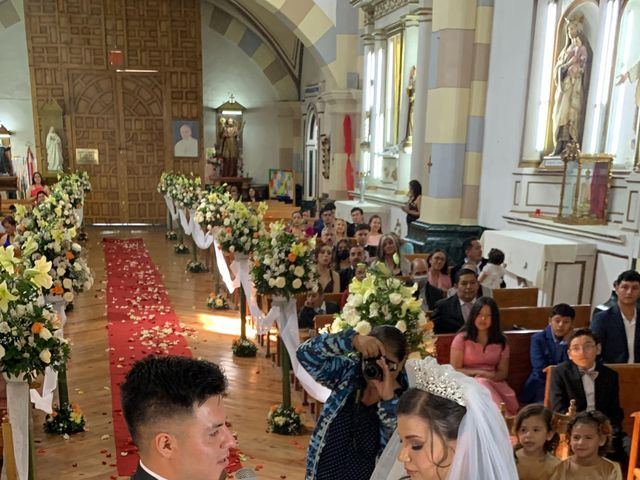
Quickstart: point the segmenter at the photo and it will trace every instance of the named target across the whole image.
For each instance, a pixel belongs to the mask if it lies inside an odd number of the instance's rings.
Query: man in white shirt
[[[227,389],[227,380],[219,367],[211,362],[178,356],[156,357],[150,356],[135,363],[121,387],[122,409],[131,437],[139,450],[140,462],[132,480],[218,480],[228,464],[229,449],[235,445],[235,440],[227,427],[223,398]]]
[[[192,134],[192,130],[189,124],[184,124],[180,126],[180,131],[181,139],[174,146],[174,157],[198,157],[198,143],[197,139],[193,138]]]

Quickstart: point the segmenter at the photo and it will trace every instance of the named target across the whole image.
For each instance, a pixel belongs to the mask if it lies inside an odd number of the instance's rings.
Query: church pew
[[[33,205],[33,201],[30,199],[4,199],[0,198],[0,216],[4,217],[10,214],[9,209],[10,205],[22,205],[29,208]]]
[[[531,371],[530,353],[530,344],[531,336],[538,332],[526,330],[524,331],[514,331],[504,332],[510,349],[509,373],[507,379],[508,383],[518,395],[521,391]],[[436,344],[436,358],[440,364],[448,364],[450,361],[450,348],[455,334],[438,334]]]
[[[640,480],[640,469],[638,463],[640,444],[640,411],[637,411],[630,414],[633,419],[633,428],[631,436],[631,444],[629,460],[629,466],[626,480]]]
[[[638,389],[638,378],[640,378],[640,364],[606,364],[606,366],[616,371],[619,376],[619,396],[620,404],[625,414],[625,418],[622,426],[624,431],[628,434],[633,431],[633,418],[629,415],[633,412],[640,411],[640,389]],[[545,369],[546,375],[545,396],[544,405],[550,407],[550,394],[551,376],[554,366],[550,366]]]
[[[506,331],[512,329],[514,325],[527,329],[534,330],[544,329],[548,324],[549,316],[553,307],[546,306],[541,307],[522,307],[500,308],[500,316],[501,330]],[[590,322],[591,305],[572,305],[576,312],[576,317],[574,321],[574,327],[579,328],[588,327]]]
[[[521,307],[535,307],[538,303],[538,288],[532,287],[534,288],[515,288],[493,289],[493,297],[500,308]]]

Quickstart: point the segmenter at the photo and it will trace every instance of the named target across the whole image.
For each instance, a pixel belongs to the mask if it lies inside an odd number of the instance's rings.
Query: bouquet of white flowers
[[[361,282],[355,277],[350,284],[348,300],[341,313],[336,316],[334,321],[330,327],[332,333],[348,329],[355,329],[359,334],[366,335],[370,332],[373,326],[382,325],[390,325],[396,327],[406,335],[410,353],[418,352],[421,357],[435,354],[435,337],[433,333],[433,324],[427,317],[422,308],[422,300],[415,298],[414,293],[417,286],[408,287],[400,280],[383,272],[374,270],[369,272]]]
[[[224,218],[223,225],[218,234],[218,241],[223,251],[248,255],[255,247],[258,243],[260,237],[264,235],[264,229],[263,218],[267,208],[266,204],[261,202],[257,207],[248,206],[240,201],[236,201],[230,200],[223,211]]]
[[[196,210],[195,216],[195,220],[202,228],[206,232],[215,227],[223,226],[225,209],[231,200],[229,193],[225,191],[226,185],[222,185],[220,188],[204,194]]]
[[[91,187],[87,172],[81,172],[80,174],[76,173],[63,175],[59,173],[57,182],[53,188],[53,194],[66,194],[69,202],[75,208],[81,208],[83,204],[85,191],[90,191]]]
[[[294,235],[286,231],[283,222],[271,223],[269,232],[260,238],[253,256],[253,262],[252,275],[257,292],[261,294],[271,294],[275,296],[282,296],[288,299],[295,295],[311,291],[317,286],[318,276],[313,253],[315,246],[315,237],[308,240],[299,241]]]
[[[172,172],[163,172],[160,179],[159,183],[157,187],[157,191],[162,195],[167,195],[169,191],[174,184],[176,179],[179,175]]]
[[[203,194],[201,187],[201,181],[199,177],[192,176],[188,177],[181,175],[176,177],[174,182],[168,190],[168,194],[174,202],[177,208],[182,209],[195,209],[200,202]]]

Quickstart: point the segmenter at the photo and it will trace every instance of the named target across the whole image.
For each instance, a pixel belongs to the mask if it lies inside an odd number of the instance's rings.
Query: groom
[[[207,480],[224,478],[224,470],[228,464],[229,449],[235,445],[235,440],[226,425],[223,398],[227,389],[227,380],[219,367],[211,362],[176,356],[149,356],[135,363],[121,387],[123,413],[131,436],[139,450],[140,462],[132,480]]]

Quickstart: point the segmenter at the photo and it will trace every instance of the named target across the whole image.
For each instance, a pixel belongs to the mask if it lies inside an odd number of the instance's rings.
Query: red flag
[[[354,170],[351,162],[352,146],[351,120],[349,115],[345,115],[343,122],[344,146],[344,151],[347,156],[346,169],[346,184],[347,190],[353,190],[354,186]]]

